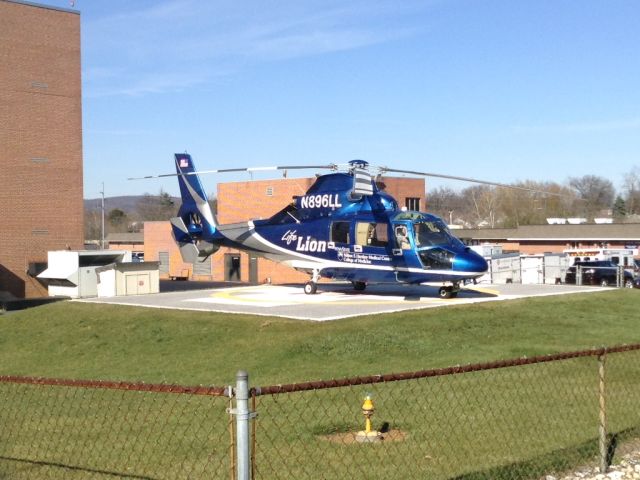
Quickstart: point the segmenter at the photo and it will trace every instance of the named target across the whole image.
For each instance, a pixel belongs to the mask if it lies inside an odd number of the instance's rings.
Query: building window
[[[408,210],[419,211],[420,209],[420,198],[412,197],[407,197],[405,200],[405,205]]]
[[[273,196],[273,188],[274,187],[270,186],[266,188],[266,195],[269,196]]]

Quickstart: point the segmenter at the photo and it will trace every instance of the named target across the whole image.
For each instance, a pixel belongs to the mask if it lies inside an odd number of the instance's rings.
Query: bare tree
[[[615,198],[615,190],[611,181],[605,178],[593,175],[586,175],[582,177],[573,177],[569,179],[569,185],[576,190],[582,200],[582,210],[587,218],[592,218],[599,215],[600,211],[606,209],[611,209]],[[576,208],[580,209],[580,204],[576,204]]]
[[[623,183],[624,196],[626,211],[627,214],[640,214],[640,166],[636,166],[624,176]]]
[[[428,211],[443,218],[450,223],[454,223],[454,218],[464,218],[466,213],[465,202],[462,194],[448,187],[440,186],[428,192],[427,201]]]
[[[153,195],[146,193],[138,202],[136,209],[141,221],[158,221],[167,220],[176,215],[178,208],[170,195],[161,189],[158,195]]]
[[[575,196],[568,187],[564,187],[554,182],[539,182],[528,180],[513,185],[522,188],[530,189],[529,191],[503,188],[498,189],[498,203],[500,211],[500,223],[505,227],[516,227],[520,225],[542,224],[546,223],[546,218],[553,217],[565,217],[573,215],[572,208]]]
[[[101,237],[101,211],[94,209],[89,209],[85,208],[84,217],[84,236],[85,240],[99,240]]]
[[[521,225],[540,223],[539,214],[540,207],[539,196],[533,192],[504,188],[498,189],[498,198],[497,202],[500,213],[500,222],[503,227],[512,228]],[[517,186],[525,186],[522,182]]]
[[[487,226],[491,228],[495,228],[497,221],[497,204],[498,196],[495,188],[484,185],[476,185],[465,188],[461,193],[464,200],[466,209],[470,212],[472,221],[476,226]]]

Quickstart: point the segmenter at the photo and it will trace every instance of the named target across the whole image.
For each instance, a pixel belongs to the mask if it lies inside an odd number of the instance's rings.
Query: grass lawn
[[[242,315],[165,310],[68,302],[49,305],[0,316],[0,374],[90,379],[123,380],[188,384],[226,385],[234,382],[235,372],[240,369],[248,370],[253,386],[406,371],[628,343],[640,342],[640,296],[637,290],[612,290],[607,292],[558,296],[437,309],[429,309],[319,323]]]
[[[220,385],[232,384],[238,368],[250,372],[252,386],[406,371],[640,342],[639,291],[613,289],[607,292],[542,298],[406,312],[320,323],[226,314],[176,311],[80,303],[60,303],[0,316],[0,374],[70,378]],[[257,397],[257,478],[422,478],[472,480],[535,478],[591,460],[597,451],[597,361],[593,357],[447,377]],[[71,388],[48,388],[0,384],[0,478],[199,478],[227,478],[229,470],[228,399]],[[608,358],[609,432],[636,437],[640,423],[636,399],[640,398],[640,356],[637,352]],[[366,447],[329,441],[326,436],[362,429],[361,401],[366,391],[373,394],[376,404],[374,429],[386,424],[402,433],[404,440]]]

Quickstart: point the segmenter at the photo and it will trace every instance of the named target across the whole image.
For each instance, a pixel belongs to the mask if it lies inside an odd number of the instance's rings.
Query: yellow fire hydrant
[[[382,439],[381,433],[372,429],[371,418],[373,415],[375,410],[371,396],[368,394],[365,398],[362,407],[362,412],[365,417],[365,430],[357,433],[356,438],[357,442],[373,442],[378,441]]]

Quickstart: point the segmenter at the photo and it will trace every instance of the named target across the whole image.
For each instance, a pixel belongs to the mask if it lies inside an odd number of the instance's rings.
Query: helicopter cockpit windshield
[[[446,227],[442,222],[421,220],[414,222],[415,239],[417,248],[436,246],[451,246],[454,239],[448,231]]]
[[[403,212],[396,217],[397,220],[412,220],[415,237],[415,244],[418,249],[433,247],[445,247],[464,248],[464,245],[456,237],[452,235],[448,228],[442,220],[432,215],[415,212]]]
[[[449,229],[441,219],[433,215],[416,212],[403,212],[395,217],[395,220],[411,221],[413,228],[415,245],[417,253],[424,268],[431,270],[441,270],[439,269],[451,270],[456,254],[456,250],[465,248],[463,243],[450,233]]]

